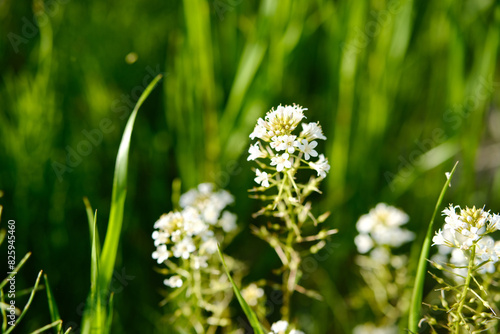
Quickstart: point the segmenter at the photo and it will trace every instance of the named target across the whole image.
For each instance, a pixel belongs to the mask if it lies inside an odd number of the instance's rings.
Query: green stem
[[[468,265],[468,270],[466,279],[464,285],[463,290],[460,296],[460,300],[456,311],[457,317],[455,320],[455,333],[458,334],[460,333],[460,320],[463,319],[462,313],[462,309],[464,305],[469,287],[472,275],[472,273],[474,266],[475,253],[476,245],[474,244],[471,249],[471,252]]]
[[[457,166],[458,162],[457,161],[442,189],[434,210],[433,215],[430,221],[420,256],[418,264],[415,282],[413,289],[409,313],[409,329],[410,333],[418,333],[418,325],[420,318],[420,311],[423,295],[423,288],[425,279],[427,260],[434,230],[433,226],[436,215],[440,207],[445,194]]]

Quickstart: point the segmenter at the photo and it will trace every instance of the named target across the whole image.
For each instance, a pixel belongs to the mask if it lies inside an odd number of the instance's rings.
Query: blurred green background
[[[96,210],[99,232],[104,235],[109,210],[114,162],[125,122],[141,92],[158,72],[166,76],[141,108],[132,137],[127,205],[117,270],[133,277],[115,297],[114,333],[167,333],[163,309],[158,306],[163,277],[154,271],[152,234],[154,220],[171,209],[171,183],[176,178],[181,178],[183,192],[201,182],[212,182],[231,191],[237,199],[233,211],[237,213],[242,231],[227,251],[252,266],[248,281],[268,276],[270,269],[280,266],[272,250],[249,233],[248,225],[263,223],[249,216],[259,209],[259,203],[249,199],[246,189],[254,187],[252,165],[246,161],[250,133],[258,117],[275,105],[296,103],[308,108],[307,121],[320,121],[328,140],[321,147],[333,168],[324,183],[315,209],[333,212],[326,224],[340,232],[332,238],[330,256],[325,256],[305,279],[304,285],[318,289],[324,295],[325,303],[296,296],[294,312],[306,333],[342,333],[371,318],[369,310],[357,310],[350,297],[363,284],[352,261],[354,254],[355,220],[381,200],[400,207],[411,216],[409,228],[423,236],[445,176],[457,159],[461,161],[445,202],[482,206],[500,212],[500,74],[499,69],[500,5],[493,0],[440,1],[384,0],[360,1],[260,1],[230,0],[138,1],[50,0],[43,2],[4,0],[0,2],[0,67],[0,188],[4,193],[0,201],[4,208],[2,227],[10,218],[16,221],[17,257],[31,250],[34,254],[17,279],[18,288],[31,286],[39,269],[48,274],[65,324],[79,325],[90,282],[90,241],[83,199],[86,195]],[[44,295],[38,294],[21,333],[50,322]]]

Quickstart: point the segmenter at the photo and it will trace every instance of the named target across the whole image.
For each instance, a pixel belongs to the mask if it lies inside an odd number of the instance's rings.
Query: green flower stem
[[[457,317],[455,321],[455,333],[458,334],[460,333],[460,320],[463,319],[462,313],[462,309],[466,300],[469,287],[474,267],[474,263],[475,255],[476,245],[474,244],[471,249],[471,252],[468,265],[468,270],[466,279],[464,285],[463,290],[460,296],[460,300],[456,311]]]

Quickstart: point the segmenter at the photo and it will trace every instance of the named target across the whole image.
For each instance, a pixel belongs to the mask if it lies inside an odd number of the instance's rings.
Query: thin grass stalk
[[[459,162],[457,161],[450,173],[442,189],[438,199],[431,219],[429,224],[420,255],[412,296],[410,304],[409,317],[409,331],[412,333],[418,333],[418,324],[420,320],[420,312],[423,296],[423,290],[426,272],[427,260],[432,239],[434,232],[434,221],[438,211],[439,211],[445,194],[450,184],[453,175]]]

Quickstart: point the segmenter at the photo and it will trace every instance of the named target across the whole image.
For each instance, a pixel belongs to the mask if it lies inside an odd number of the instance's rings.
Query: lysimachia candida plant
[[[218,327],[225,327],[225,332],[229,332],[232,327],[229,306],[233,296],[230,282],[225,274],[217,252],[217,243],[224,247],[236,232],[237,228],[235,214],[225,210],[226,206],[234,202],[233,196],[225,190],[214,191],[214,184],[204,183],[180,196],[179,205],[181,210],[162,215],[154,225],[155,230],[152,235],[156,249],[151,256],[159,263],[166,266],[161,272],[169,276],[163,281],[168,290],[163,304],[168,303],[177,309],[173,315],[172,322],[177,329],[193,328],[197,333],[215,333]],[[243,265],[226,255],[226,263],[232,272],[233,278],[239,281],[241,280]]]
[[[327,218],[328,212],[316,218],[312,211],[312,202],[305,200],[313,192],[320,192],[318,188],[319,184],[330,170],[328,159],[316,150],[319,141],[326,139],[318,122],[305,122],[304,108],[297,105],[280,106],[268,112],[264,119],[260,117],[250,137],[254,142],[250,145],[248,159],[256,162],[258,166],[255,170],[255,182],[259,185],[252,189],[253,197],[268,202],[253,216],[266,215],[279,219],[282,223],[271,223],[254,229],[254,233],[272,246],[283,264],[279,272],[282,276],[282,282],[278,285],[283,292],[282,321],[277,327],[289,323],[291,298],[293,291],[308,292],[304,287],[300,286],[301,272],[300,266],[303,256],[319,251],[326,243],[325,239],[330,235],[336,233],[336,230],[321,229],[317,226]],[[313,235],[304,235],[303,228],[312,226],[315,231]]]
[[[433,266],[446,274],[444,278],[433,274],[433,276],[440,285],[439,294],[441,305],[429,305],[435,311],[442,311],[438,314],[446,315],[446,319],[441,319],[429,315],[424,318],[429,324],[434,332],[436,327],[442,327],[453,333],[496,333],[498,321],[498,310],[496,306],[497,301],[493,292],[500,250],[499,244],[489,235],[500,229],[500,216],[476,207],[462,209],[458,206],[451,205],[442,212],[445,217],[445,224],[435,235],[433,239],[433,245],[439,246],[441,255],[448,253],[452,255],[449,263],[439,263],[432,261]]]
[[[402,227],[409,221],[409,216],[401,210],[383,203],[379,203],[367,214],[361,216],[355,226],[359,233],[354,239],[358,252],[364,255],[358,255],[355,259],[356,263],[360,268],[360,273],[366,283],[366,287],[362,288],[356,298],[361,300],[357,304],[370,307],[375,317],[375,324],[370,322],[356,326],[353,333],[376,333],[399,334],[398,322],[408,308],[410,299],[408,286],[411,282],[408,270],[408,256],[397,254],[397,249],[414,239],[414,233]]]

